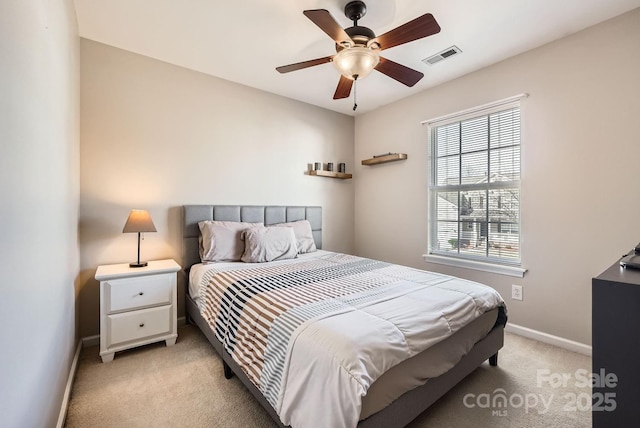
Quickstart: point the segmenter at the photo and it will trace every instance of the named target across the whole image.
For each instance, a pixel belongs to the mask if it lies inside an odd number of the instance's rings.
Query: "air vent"
[[[425,64],[433,65],[445,59],[449,58],[462,52],[457,46],[453,46],[446,49],[436,54],[422,60]]]

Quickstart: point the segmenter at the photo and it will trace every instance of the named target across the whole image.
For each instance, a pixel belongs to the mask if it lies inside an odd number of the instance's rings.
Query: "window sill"
[[[500,265],[472,260],[461,259],[449,257],[440,256],[432,254],[423,254],[423,259],[427,262],[476,270],[498,274],[522,278],[527,270],[520,267]]]

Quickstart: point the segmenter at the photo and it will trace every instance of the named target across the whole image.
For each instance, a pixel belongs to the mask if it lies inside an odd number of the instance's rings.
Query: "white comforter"
[[[377,275],[384,275],[388,282],[376,288],[374,299],[370,295],[360,300],[350,296],[349,304],[305,321],[294,329],[289,341],[275,409],[284,424],[294,427],[355,427],[359,421],[362,399],[371,384],[390,368],[448,337],[482,314],[504,304],[500,295],[488,286],[454,277],[393,265],[375,271]],[[369,273],[361,275],[367,280]]]

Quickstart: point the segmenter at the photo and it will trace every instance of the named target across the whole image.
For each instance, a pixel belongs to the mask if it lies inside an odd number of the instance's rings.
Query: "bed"
[[[306,425],[308,420],[327,426],[394,427],[405,426],[486,360],[493,366],[497,365],[498,350],[503,346],[503,334],[506,317],[504,303],[497,293],[487,291],[488,287],[451,277],[343,254],[324,251],[322,247],[322,207],[312,206],[184,205],[183,210],[183,266],[190,280],[185,297],[188,321],[198,326],[222,358],[225,378],[236,375],[279,425],[288,426],[282,420],[294,426]],[[393,356],[399,346],[394,338],[395,330],[384,333],[386,320],[374,336],[373,346],[391,347],[389,357],[375,350],[373,357],[351,363],[341,353],[338,370],[326,370],[336,362],[316,361],[312,347],[316,324],[326,327],[345,318],[361,316],[378,319],[377,308],[384,307],[385,315],[395,310],[386,303],[393,301],[387,294],[377,296],[375,303],[360,303],[356,310],[333,310],[330,316],[301,321],[294,330],[303,332],[298,336],[292,336],[286,357],[281,357],[287,369],[273,370],[278,376],[270,375],[286,387],[271,393],[260,381],[273,365],[264,357],[264,371],[256,375],[239,354],[235,336],[230,343],[219,328],[230,324],[228,320],[218,324],[210,323],[213,311],[219,319],[222,309],[203,303],[206,296],[227,293],[240,281],[265,281],[267,277],[289,278],[287,272],[300,272],[300,264],[307,270],[321,271],[331,277],[313,281],[334,286],[355,278],[369,278],[363,283],[370,284],[373,278],[392,278],[395,288],[371,286],[382,293],[397,293],[396,281],[402,285],[403,298],[421,299],[422,293],[434,288],[450,294],[465,286],[484,294],[466,300],[482,306],[473,317],[460,310],[462,315],[445,319],[447,334],[442,332],[442,322],[434,318],[433,327],[402,336],[402,347],[413,350],[409,356]],[[294,259],[257,264],[237,262],[200,264],[199,222],[212,220],[232,222],[262,223],[266,226],[307,220],[317,251],[299,255]],[[344,375],[331,376],[344,368],[365,364],[384,366],[384,371],[368,377],[369,369],[363,369],[364,378],[343,380]],[[283,383],[287,372],[308,376],[298,382],[293,374]],[[316,372],[323,373],[320,380],[306,381]],[[216,281],[225,283],[222,291],[213,288]],[[361,302],[364,294],[357,293],[357,301]],[[266,273],[265,269],[275,269],[276,274]],[[408,284],[416,290],[404,291]],[[391,344],[386,343],[385,334],[389,335]],[[277,326],[270,325],[266,328],[275,331]],[[222,282],[211,278],[226,278]],[[312,406],[301,410],[302,405]]]

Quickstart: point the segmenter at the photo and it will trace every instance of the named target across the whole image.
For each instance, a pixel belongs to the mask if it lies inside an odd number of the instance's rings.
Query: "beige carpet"
[[[102,364],[96,347],[83,348],[71,396],[66,422],[66,427],[268,427],[277,426],[237,378],[224,380],[221,360],[196,327],[188,325],[179,328],[177,345],[165,347],[164,342],[118,353],[112,363]],[[580,385],[583,377],[576,378],[576,370],[583,369],[578,375],[591,371],[591,358],[559,348],[507,333],[504,348],[500,351],[498,368],[485,363],[414,421],[409,427],[474,427],[591,427],[590,387]],[[506,407],[501,407],[499,402],[491,403],[502,394],[507,398]],[[553,382],[563,375],[571,377],[564,382]]]

